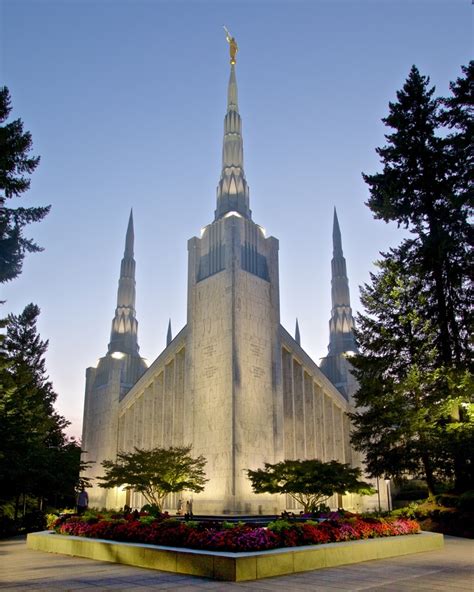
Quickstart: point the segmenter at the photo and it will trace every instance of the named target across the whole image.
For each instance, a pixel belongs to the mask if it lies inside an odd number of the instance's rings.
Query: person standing
[[[187,502],[186,500],[186,513],[189,518],[192,518],[193,516],[193,504],[192,500],[188,500]]]
[[[77,512],[80,516],[81,515],[87,510],[89,501],[88,495],[83,485],[77,497]]]

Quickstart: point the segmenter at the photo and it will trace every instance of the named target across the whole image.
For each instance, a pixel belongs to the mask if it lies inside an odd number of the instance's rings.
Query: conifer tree
[[[0,389],[0,480],[3,489],[0,494],[3,499],[14,498],[18,501],[20,494],[27,494],[39,497],[49,493],[48,482],[48,475],[54,475],[60,467],[54,466],[53,459],[66,442],[63,430],[69,423],[55,411],[54,404],[57,396],[47,376],[45,368],[45,358],[48,342],[41,340],[36,327],[39,310],[37,306],[30,303],[19,316],[9,315],[4,345],[7,366],[4,374],[7,380],[6,388]]]
[[[469,322],[467,312],[471,296],[467,281],[472,247],[469,217],[472,213],[472,199],[462,188],[461,177],[465,178],[465,164],[459,150],[450,150],[450,141],[441,135],[440,100],[433,97],[436,88],[429,88],[429,78],[421,75],[414,65],[403,88],[397,95],[398,102],[389,104],[389,115],[382,121],[394,131],[386,135],[387,145],[377,149],[383,165],[383,172],[363,176],[370,189],[370,197],[367,204],[377,218],[403,225],[414,235],[415,245],[413,252],[420,273],[424,275],[423,288],[429,297],[425,309],[427,316],[436,318],[439,329],[437,339],[438,354],[441,364],[467,363]],[[455,88],[464,86],[459,80]],[[450,110],[454,118],[454,103]]]
[[[11,112],[11,100],[9,91],[7,87],[1,87],[0,92],[0,283],[12,280],[21,273],[24,257],[27,252],[36,252],[42,250],[33,240],[25,237],[23,233],[24,227],[30,223],[39,221],[44,218],[49,211],[50,207],[23,207],[9,208],[6,203],[8,199],[17,198],[29,189],[30,185],[29,177],[38,166],[40,158],[31,156],[32,142],[31,133],[23,131],[23,123],[20,118],[5,124]]]
[[[376,218],[406,227],[412,235],[397,248],[383,255],[378,264],[380,270],[361,291],[365,314],[359,315],[357,336],[362,354],[352,359],[360,388],[355,398],[358,409],[352,416],[355,426],[352,443],[365,453],[371,475],[424,475],[432,494],[436,477],[455,477],[456,486],[461,490],[472,484],[473,470],[474,430],[472,411],[472,356],[468,340],[471,323],[472,288],[470,282],[472,263],[472,233],[469,223],[472,212],[472,196],[469,185],[472,174],[472,155],[466,155],[472,144],[472,64],[463,70],[466,77],[451,84],[452,98],[443,100],[434,98],[435,89],[429,87],[429,80],[413,66],[403,89],[397,93],[397,102],[389,104],[389,114],[383,121],[391,129],[385,146],[377,149],[383,165],[382,172],[364,176],[370,191],[368,205]]]
[[[355,429],[352,436],[353,445],[364,453],[367,469],[372,476],[388,475],[400,479],[408,475],[425,477],[430,495],[435,493],[435,480],[453,477],[456,457],[462,451],[466,454],[472,441],[472,423],[470,436],[463,421],[453,421],[452,410],[468,399],[471,386],[468,372],[461,375],[447,372],[445,367],[437,365],[436,326],[422,314],[427,304],[427,296],[421,288],[422,275],[415,273],[409,261],[411,242],[406,240],[398,249],[393,249],[377,263],[379,273],[372,273],[370,283],[361,288],[361,299],[365,312],[357,317],[357,338],[362,354],[351,359],[360,388],[355,396],[358,410],[350,415]]]

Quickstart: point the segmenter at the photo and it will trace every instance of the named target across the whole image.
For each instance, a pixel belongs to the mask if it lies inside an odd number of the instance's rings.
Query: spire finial
[[[301,345],[300,333],[298,321],[298,318],[296,318],[295,335],[295,340],[298,345]]]
[[[133,212],[133,207],[130,212],[126,236],[124,257],[134,257],[134,235]]]
[[[333,255],[343,255],[342,246],[341,232],[340,229],[337,214],[336,207],[334,207],[333,230]]]
[[[236,55],[238,51],[238,46],[236,41],[234,37],[233,38],[224,24],[223,27],[226,33],[226,39],[229,45],[230,57],[230,63],[232,66],[236,64]]]
[[[167,346],[171,343],[172,339],[172,334],[171,321],[171,317],[169,320],[168,328],[167,332],[166,345]]]

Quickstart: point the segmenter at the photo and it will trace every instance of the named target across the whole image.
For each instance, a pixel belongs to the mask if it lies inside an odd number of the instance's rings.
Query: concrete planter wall
[[[246,553],[231,553],[156,546],[136,543],[125,543],[79,537],[59,535],[49,531],[37,533],[30,533],[27,538],[27,548],[48,552],[57,553],[166,571],[176,573],[193,575],[228,581],[245,581],[317,569],[438,549],[443,547],[444,542],[441,534],[424,532],[414,535],[409,535],[307,546]]]

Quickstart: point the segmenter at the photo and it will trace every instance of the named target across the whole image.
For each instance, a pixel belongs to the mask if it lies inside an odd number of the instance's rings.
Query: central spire
[[[215,213],[215,220],[220,219],[230,212],[236,212],[247,219],[251,219],[251,212],[249,208],[249,189],[245,176],[243,165],[243,146],[241,118],[238,109],[238,94],[235,67],[236,42],[234,38],[227,34],[231,55],[231,66],[227,97],[227,111],[224,121],[224,133],[222,157],[222,168],[221,177],[217,189],[217,205]]]
[[[112,324],[111,337],[109,345],[109,353],[120,352],[134,356],[138,356],[139,349],[137,341],[137,331],[138,325],[135,315],[135,275],[134,242],[133,211],[131,211],[128,224],[125,243],[124,255],[122,260],[117,298],[117,306]]]

